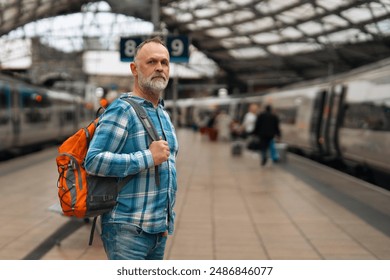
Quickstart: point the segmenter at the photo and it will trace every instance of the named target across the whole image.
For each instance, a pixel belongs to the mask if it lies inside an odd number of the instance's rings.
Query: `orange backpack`
[[[94,134],[98,120],[97,118],[86,127],[79,129],[76,133],[67,139],[58,149],[59,154],[56,159],[59,176],[57,183],[58,190],[58,194],[62,210],[65,216],[74,216],[80,218],[84,218],[89,216],[87,212],[87,177],[88,175],[85,170],[83,164],[91,140]]]
[[[125,177],[122,181],[118,182],[118,178],[110,177],[101,177],[88,174],[84,167],[84,160],[88,150],[89,144],[94,134],[98,120],[97,118],[86,127],[79,129],[76,133],[67,139],[58,149],[59,154],[56,159],[59,176],[57,182],[58,194],[62,211],[65,216],[74,216],[80,218],[96,217],[108,211],[116,205],[116,198],[120,190],[128,181],[132,176]]]

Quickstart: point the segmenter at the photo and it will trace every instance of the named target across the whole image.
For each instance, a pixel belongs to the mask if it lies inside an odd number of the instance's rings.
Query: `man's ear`
[[[137,67],[135,63],[133,62],[131,63],[130,64],[130,69],[134,77],[135,76],[137,75]]]

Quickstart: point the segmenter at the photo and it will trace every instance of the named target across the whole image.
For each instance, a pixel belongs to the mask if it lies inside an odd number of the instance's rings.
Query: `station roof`
[[[160,27],[174,33],[188,35],[195,47],[219,65],[228,81],[235,81],[246,86],[257,87],[265,87],[280,86],[296,82],[325,76],[350,70],[360,66],[390,57],[390,0],[256,0],[228,0],[224,1],[210,0],[107,0],[112,13],[135,17],[152,22],[155,18],[153,14],[154,6],[158,2]],[[79,0],[0,0],[0,37],[15,29],[35,20],[83,11],[83,7],[97,1]]]

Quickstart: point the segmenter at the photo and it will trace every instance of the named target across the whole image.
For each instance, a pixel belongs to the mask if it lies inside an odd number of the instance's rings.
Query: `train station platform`
[[[175,209],[177,216],[174,235],[168,238],[165,259],[170,260],[342,260],[390,260],[390,193],[369,184],[288,153],[287,162],[261,167],[258,155],[246,150],[241,156],[231,156],[231,142],[211,142],[199,133],[189,130],[179,129],[178,134],[180,149],[177,163],[178,177],[178,191]],[[106,259],[100,239],[96,233],[93,245],[88,247],[88,242],[91,223],[62,216],[52,208],[58,202],[56,185],[57,173],[55,161],[56,147],[49,147],[39,152],[0,163],[0,260],[38,259],[49,260],[102,260]]]

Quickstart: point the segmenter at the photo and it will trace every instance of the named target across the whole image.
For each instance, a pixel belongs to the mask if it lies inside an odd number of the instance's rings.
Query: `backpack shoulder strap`
[[[121,98],[124,100],[128,102],[133,108],[137,114],[139,118],[143,124],[146,130],[153,141],[158,141],[159,137],[157,132],[154,126],[144,108],[138,103],[130,98]]]
[[[156,141],[160,140],[157,131],[145,110],[140,104],[130,98],[124,97],[123,100],[127,102],[132,106],[143,125],[145,129],[148,133],[152,141]],[[159,186],[160,182],[158,166],[155,166],[155,177],[156,185]],[[122,180],[122,182],[125,181],[125,185],[127,180]]]

